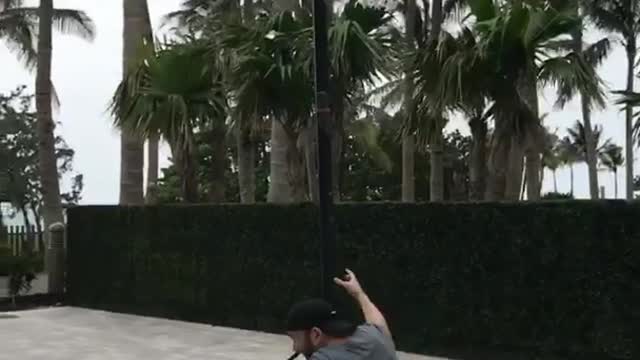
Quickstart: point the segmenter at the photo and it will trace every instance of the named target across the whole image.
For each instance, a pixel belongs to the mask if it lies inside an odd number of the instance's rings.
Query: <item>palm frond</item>
[[[611,43],[609,38],[604,38],[587,47],[583,52],[583,55],[586,62],[588,64],[593,68],[597,68],[605,61],[609,54],[611,49]]]
[[[468,0],[445,0],[443,3],[443,15],[445,19],[457,19],[461,18],[464,12],[468,6]]]
[[[17,55],[19,61],[23,63],[28,70],[35,69],[37,59],[35,45],[35,35],[37,32],[37,22],[26,16],[17,9],[9,8],[0,12],[0,38],[3,38],[9,50]]]
[[[628,0],[608,0],[606,1],[587,1],[587,11],[593,23],[599,28],[608,32],[618,33],[622,35],[633,34],[633,29],[628,28],[628,24],[636,22],[634,18],[638,15],[630,12],[630,8],[628,6],[632,2]]]
[[[611,171],[616,171],[620,166],[624,165],[623,148],[613,143],[609,142],[602,149],[598,154],[600,160],[605,167]]]
[[[224,122],[226,111],[226,102],[225,93],[215,68],[210,63],[206,50],[193,44],[164,48],[153,56],[140,63],[137,68],[129,72],[117,88],[110,105],[116,126],[131,129],[147,136],[151,134],[160,133],[169,141],[174,143],[184,141],[192,131],[217,121]]]
[[[53,14],[53,24],[61,33],[75,35],[86,40],[93,40],[95,37],[95,26],[92,20],[85,12],[72,9],[54,9]],[[14,13],[27,19],[33,23],[37,23],[39,9],[36,7],[23,7],[5,10],[3,13],[7,12]]]
[[[588,65],[582,56],[577,53],[570,53],[565,56],[547,59],[541,64],[538,77],[542,84],[552,84],[556,86],[558,94],[558,98],[555,105],[559,108],[563,108],[577,93],[588,94],[589,101],[594,105],[601,108],[605,106],[605,95],[603,82],[592,67]]]

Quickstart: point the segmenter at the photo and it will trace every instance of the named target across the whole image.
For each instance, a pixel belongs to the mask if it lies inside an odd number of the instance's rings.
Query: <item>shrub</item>
[[[0,255],[0,276],[4,276],[8,277],[8,283],[9,295],[12,299],[13,304],[15,305],[15,298],[23,293],[29,292],[31,289],[31,283],[36,277],[36,258],[32,256],[26,256]]]
[[[539,359],[631,359],[632,349],[632,325],[640,321],[636,311],[640,278],[634,274],[640,241],[640,205],[635,203],[571,201],[530,204],[457,204],[453,205],[349,204],[337,206],[338,265],[347,265],[357,273],[373,299],[387,315],[400,349],[424,352],[494,349],[534,355]],[[75,305],[176,318],[265,331],[282,332],[282,321],[290,304],[304,296],[318,294],[320,279],[320,248],[317,235],[317,212],[313,206],[253,206],[82,207],[69,209],[69,301]],[[344,296],[339,298],[339,305],[352,311],[354,307]]]
[[[549,192],[551,193],[547,193],[541,198],[544,200],[573,200],[574,196],[570,193],[563,193]]]

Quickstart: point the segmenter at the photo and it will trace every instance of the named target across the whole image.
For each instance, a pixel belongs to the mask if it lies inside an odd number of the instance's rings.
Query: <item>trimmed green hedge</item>
[[[476,357],[484,350],[514,351],[508,359],[631,359],[638,346],[632,337],[632,325],[639,324],[640,279],[637,270],[640,239],[640,204],[617,202],[550,202],[534,204],[457,204],[453,205],[349,204],[337,206],[340,263],[355,270],[372,297],[388,317],[399,347],[409,351],[457,353],[471,352]],[[313,206],[230,206],[114,207],[81,207],[69,209],[69,301],[74,305],[168,317],[252,329],[280,332],[288,306],[301,297],[317,294],[319,287],[319,250],[316,212]]]

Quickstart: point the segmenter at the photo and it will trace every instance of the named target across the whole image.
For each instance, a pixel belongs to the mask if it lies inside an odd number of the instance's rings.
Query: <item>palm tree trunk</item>
[[[288,136],[284,127],[280,121],[274,119],[271,123],[271,140],[270,163],[270,177],[269,188],[267,197],[267,201],[273,203],[288,203],[292,202],[292,193],[289,182],[288,169],[288,160],[287,156],[289,147],[288,140]]]
[[[613,173],[614,175],[614,191],[615,199],[619,198],[618,197],[618,182],[617,173],[617,169],[614,169]]]
[[[625,111],[625,129],[626,165],[626,200],[633,200],[633,181],[634,177],[633,160],[633,107],[627,104]],[[635,39],[627,39],[627,62],[628,67],[627,78],[627,85],[626,89],[630,94],[634,89],[634,79],[635,75],[634,71],[635,67],[636,51],[636,43]]]
[[[39,8],[39,32],[37,48],[37,71],[35,87],[36,91],[37,127],[39,170],[43,203],[43,213],[46,230],[52,223],[63,222],[63,214],[61,202],[59,180],[55,150],[55,144],[54,131],[55,125],[52,118],[52,88],[51,84],[52,34],[53,0],[41,0]],[[48,236],[44,242],[48,245]]]
[[[573,198],[574,192],[574,171],[573,164],[571,164],[570,169],[570,193]]]
[[[526,161],[527,183],[528,183],[527,190],[527,200],[531,201],[535,201],[540,199],[541,187],[541,180],[539,175],[541,167],[541,162],[540,155],[538,151],[530,148],[527,152]]]
[[[271,124],[271,142],[269,186],[267,197],[267,201],[271,203],[290,203],[295,201],[300,195],[300,189],[296,188],[298,180],[297,173],[299,169],[293,168],[295,162],[292,158],[297,151],[295,138],[288,134],[282,119],[272,119]],[[294,0],[277,0],[273,2],[273,8],[276,12],[289,11],[294,11],[301,6]],[[302,170],[303,180],[305,171],[303,165]],[[303,192],[304,190],[304,180],[303,182]]]
[[[584,95],[581,95],[581,101],[583,120],[585,137],[586,155],[586,160],[588,168],[589,180],[589,187],[591,199],[598,199],[599,195],[598,191],[597,162],[596,146],[591,123],[591,115],[587,100]]]
[[[506,178],[505,199],[511,201],[518,201],[523,177],[523,165],[524,151],[522,146],[516,139],[512,139],[508,156],[508,168]]]
[[[485,180],[487,175],[486,166],[486,150],[487,122],[480,118],[475,118],[470,121],[470,125],[472,136],[472,148],[470,156],[469,170],[470,178],[470,200],[478,201],[483,200],[485,191]]]
[[[144,197],[143,187],[144,145],[142,137],[128,130],[123,130],[121,134],[121,163],[120,186],[120,204],[142,204]],[[146,0],[123,0],[123,77],[135,65],[139,58],[139,53],[145,36],[151,38],[151,33],[148,9]]]
[[[402,178],[401,197],[403,202],[415,202],[415,137],[411,134],[405,131],[402,138]],[[417,8],[415,0],[407,0],[406,5],[406,12],[405,17],[406,27],[406,38],[412,49],[415,41],[414,37],[416,22],[416,14]],[[410,78],[410,73],[405,73],[405,94],[404,103],[406,120],[408,121],[413,110],[413,79]]]
[[[403,202],[415,202],[415,137],[405,132],[402,137],[402,175],[401,198]]]
[[[188,146],[183,147],[176,147],[176,152],[178,155],[176,159],[180,175],[181,185],[181,191],[182,201],[186,203],[194,203],[198,202],[199,195],[198,192],[198,185],[195,162],[195,154],[193,154],[192,147]]]
[[[588,168],[589,182],[589,187],[591,199],[598,199],[598,191],[597,162],[596,146],[591,120],[591,113],[589,103],[588,94],[580,93],[581,102],[581,106],[584,129],[586,153],[586,160]],[[573,45],[574,52],[581,54],[583,51],[583,37],[582,22],[579,23],[572,35],[574,44]],[[575,9],[578,11],[578,18],[580,18],[580,8]]]
[[[497,201],[504,200],[506,185],[506,180],[507,164],[509,160],[509,146],[502,141],[498,140],[494,135],[491,146],[489,158],[489,180],[486,187],[486,199],[490,201]]]
[[[236,127],[235,134],[237,150],[238,178],[240,198],[240,202],[244,204],[253,204],[256,200],[256,151],[256,143],[252,137],[251,131],[241,119],[237,119],[238,123]],[[250,0],[245,0],[242,9],[243,22],[246,24],[253,24],[255,15],[255,5],[258,1]]]
[[[227,168],[227,148],[225,138],[226,130],[223,128],[212,128],[211,144],[213,157],[209,172],[209,179],[208,200],[213,203],[220,203],[225,201],[225,172]]]
[[[331,153],[332,173],[331,171],[332,179],[332,193],[333,201],[336,202],[340,201],[340,189],[343,151],[344,127],[344,107],[343,100],[339,100],[340,103],[335,106],[333,113],[334,117],[333,128],[331,132],[331,147],[332,155]],[[344,99],[344,96],[338,93],[339,99]]]
[[[524,168],[523,171],[523,177],[521,187],[519,200],[522,201],[524,201],[526,193],[527,185],[527,179],[526,172],[526,168]]]
[[[243,11],[243,21],[246,23],[252,23],[254,19],[255,15],[255,11],[254,10],[256,1],[252,0],[245,0],[244,2],[244,6],[242,7]]]
[[[535,201],[540,200],[541,192],[541,185],[540,172],[542,167],[541,152],[536,142],[528,144],[526,151],[527,185],[527,201]],[[528,97],[527,101],[534,115],[535,121],[540,122],[539,111],[539,105],[537,89],[537,79],[535,74],[531,74],[528,81],[525,85]]]
[[[557,174],[555,168],[553,171],[554,193],[558,193],[557,178]]]
[[[545,169],[544,165],[542,165],[539,172],[539,180],[541,185],[541,187],[544,181]]]
[[[431,149],[430,186],[430,201],[440,201],[444,200],[444,171],[443,167],[444,139],[443,133],[444,127],[442,123],[444,119],[438,118],[439,124],[436,125],[432,141]],[[432,0],[432,9],[430,41],[433,44],[437,42],[440,35],[442,23],[442,0]]]
[[[287,131],[288,141],[287,155],[288,169],[288,175],[289,185],[291,192],[292,201],[297,203],[307,201],[308,199],[308,189],[305,164],[305,154],[298,145],[297,141],[301,135],[292,131]]]
[[[147,183],[146,187],[147,191],[147,196],[150,192],[150,188],[157,186],[159,167],[159,134],[154,134],[149,137],[147,145]],[[152,193],[155,190],[151,190]]]
[[[430,154],[430,201],[436,202],[444,200],[444,161],[443,157],[444,153],[443,146],[444,148],[444,140],[441,127],[438,127],[434,135],[432,142]]]
[[[319,202],[319,194],[318,161],[317,151],[318,147],[317,136],[318,136],[317,125],[317,118],[312,117],[309,122],[309,126],[306,127],[302,135],[304,139],[305,163],[307,170],[307,175],[308,189],[311,201],[315,203]]]
[[[251,204],[255,203],[256,182],[255,171],[255,162],[256,150],[255,143],[252,139],[250,130],[246,129],[239,125],[235,130],[238,159],[238,177],[240,197],[241,204]]]

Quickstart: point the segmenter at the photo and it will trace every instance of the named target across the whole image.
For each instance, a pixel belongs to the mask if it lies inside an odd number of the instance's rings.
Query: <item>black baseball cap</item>
[[[309,299],[296,303],[290,310],[287,317],[287,331],[305,331],[317,327],[326,334],[333,337],[347,337],[352,335],[355,331],[357,326],[352,322],[344,318],[335,310],[331,304],[324,300],[320,299]]]

